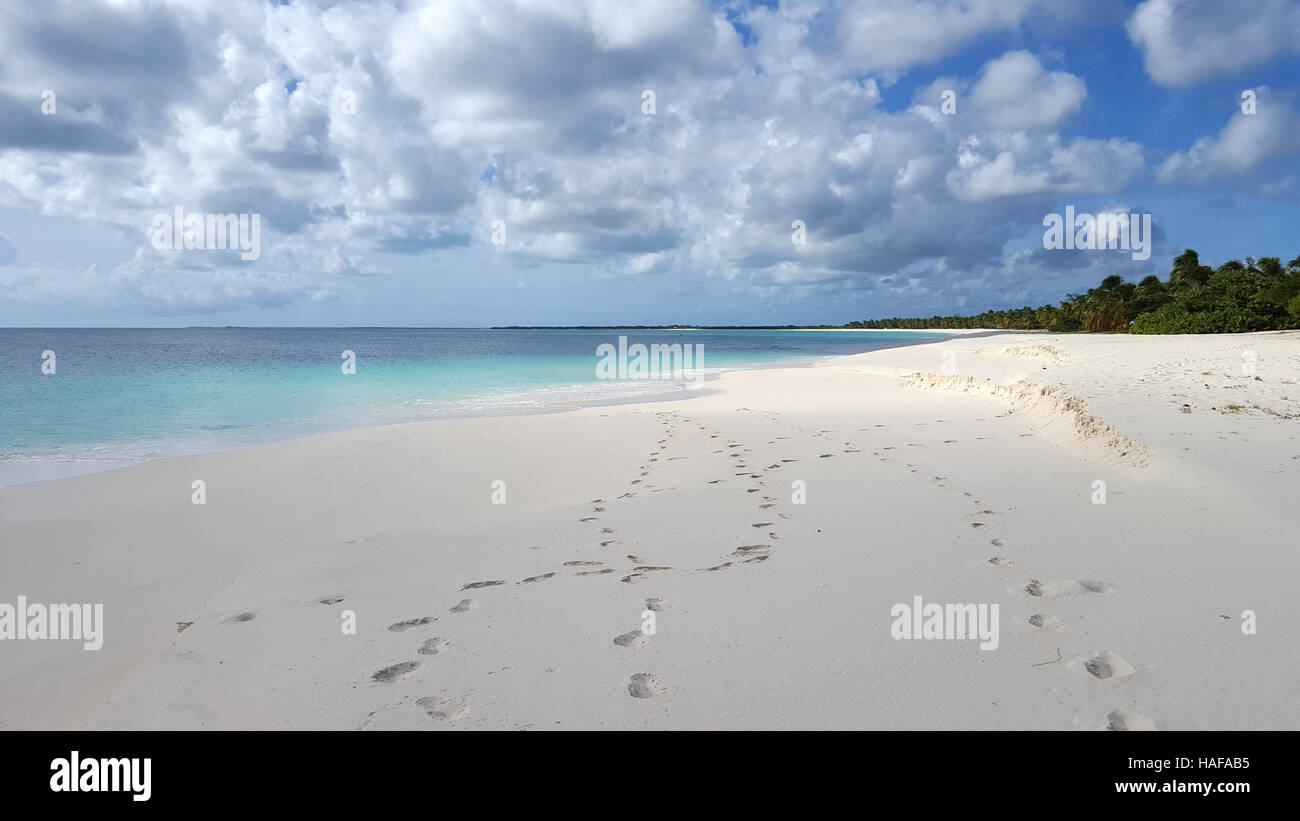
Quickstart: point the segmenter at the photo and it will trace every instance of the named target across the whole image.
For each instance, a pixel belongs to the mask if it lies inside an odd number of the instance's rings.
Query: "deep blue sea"
[[[329,431],[427,419],[550,411],[585,402],[673,394],[686,397],[688,388],[678,380],[598,380],[598,346],[627,335],[629,343],[703,345],[703,372],[707,378],[727,369],[806,364],[828,357],[947,338],[942,334],[817,331],[674,331],[333,328],[197,328],[193,329],[0,329],[0,484],[92,470],[152,458],[241,447]],[[343,373],[343,351],[355,352],[355,374]],[[45,351],[53,351],[54,374],[42,372]]]

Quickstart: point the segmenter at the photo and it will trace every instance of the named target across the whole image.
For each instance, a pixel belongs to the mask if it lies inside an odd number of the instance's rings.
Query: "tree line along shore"
[[[842,325],[624,325],[597,326],[499,326],[499,330],[742,330],[939,329],[1044,330],[1055,332],[1122,332],[1144,334],[1184,334],[1239,333],[1300,328],[1300,256],[1283,265],[1278,257],[1227,261],[1216,269],[1200,264],[1198,253],[1190,248],[1175,258],[1167,281],[1152,274],[1133,284],[1116,275],[1108,276],[1096,287],[1082,294],[1069,294],[1060,304],[987,311],[969,316],[900,317],[855,321]]]
[[[1300,328],[1300,256],[1283,265],[1278,257],[1227,261],[1216,269],[1200,264],[1198,253],[1188,248],[1174,260],[1167,282],[1152,274],[1133,284],[1116,275],[1108,276],[1096,287],[1083,294],[1069,294],[1060,304],[992,311],[970,316],[935,316],[927,318],[896,318],[850,322],[846,327],[855,328],[1048,330],[1055,332],[1121,332],[1151,334],[1237,333]]]

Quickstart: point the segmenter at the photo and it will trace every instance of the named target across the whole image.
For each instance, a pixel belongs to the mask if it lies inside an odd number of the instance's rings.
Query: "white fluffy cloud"
[[[1285,53],[1300,53],[1300,6],[1292,0],[1252,0],[1247,3],[1226,3],[1221,0],[1146,0],[1134,10],[1127,24],[1129,38],[1143,53],[1147,72],[1156,82],[1171,86],[1187,86],[1217,75],[1235,75]]]
[[[1088,96],[1084,80],[1018,48],[992,59],[974,76],[936,80],[907,111],[885,110],[881,99],[900,71],[917,71],[987,36],[1013,33],[1062,6],[1037,0],[885,0],[829,6],[796,0],[774,6],[680,1],[632,5],[611,0],[532,0],[269,4],[260,0],[125,1],[110,3],[62,2],[14,11],[0,28],[0,116],[0,169],[0,207],[92,222],[132,238],[140,250],[97,271],[9,268],[0,289],[12,296],[83,294],[176,313],[348,298],[364,276],[488,258],[515,268],[566,263],[593,279],[615,281],[671,275],[726,284],[741,293],[771,297],[873,287],[909,296],[994,272],[1027,270],[1004,259],[1007,242],[1040,225],[1045,206],[1061,195],[1117,194],[1146,171],[1142,148],[1129,140],[1061,136]],[[178,205],[188,210],[261,213],[264,255],[256,261],[176,259],[147,247],[151,218]],[[1165,163],[1210,168],[1239,138],[1220,135],[1224,148],[1198,147]],[[931,93],[942,86],[962,93],[960,117],[940,116]],[[44,86],[59,91],[60,116],[32,115]],[[494,221],[504,222],[508,242],[498,249],[489,241]],[[795,219],[806,224],[807,244],[790,241]],[[654,92],[655,113],[642,112],[646,90]]]
[[[1038,3],[1034,0],[879,0],[849,4],[840,22],[839,31],[847,57],[861,67],[871,69],[903,69],[946,57],[984,34],[1015,29]]]
[[[1253,113],[1236,111],[1218,134],[1198,139],[1188,150],[1171,155],[1157,168],[1157,178],[1164,184],[1203,187],[1215,183],[1228,183],[1240,189],[1252,189],[1275,195],[1293,192],[1298,184],[1292,168],[1288,173],[1273,173],[1275,161],[1291,159],[1300,156],[1300,116],[1286,100],[1270,93],[1268,89],[1259,89]]]
[[[1046,70],[1035,56],[1025,51],[1012,51],[986,63],[970,95],[970,101],[988,126],[999,130],[1054,129],[1080,110],[1087,95],[1084,80],[1067,72]]]

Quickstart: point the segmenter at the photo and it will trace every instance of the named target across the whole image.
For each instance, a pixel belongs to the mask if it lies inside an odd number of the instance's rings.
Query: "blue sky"
[[[955,313],[1054,302],[1111,274],[1166,276],[1172,256],[1191,246],[1212,264],[1233,258],[1300,255],[1300,100],[1300,3],[1284,0],[1240,4],[1199,0],[876,0],[870,3],[511,0],[496,2],[57,2],[12,10],[0,23],[0,325],[382,325],[843,323],[854,319]],[[1042,248],[1043,218],[1071,206],[1084,211],[1151,212],[1157,238],[1149,261],[1114,251],[1055,251]],[[261,229],[258,258],[244,261],[236,250],[156,248],[153,220],[180,207],[190,214],[256,213]],[[1241,93],[1256,93],[1255,114],[1242,112]],[[805,243],[791,242],[796,219],[805,225]],[[950,89],[957,109],[940,107]]]

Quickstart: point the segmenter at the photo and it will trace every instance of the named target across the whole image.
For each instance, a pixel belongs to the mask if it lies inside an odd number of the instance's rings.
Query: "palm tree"
[[[1211,271],[1210,267],[1200,265],[1198,253],[1191,249],[1187,249],[1175,259],[1170,276],[1170,286],[1177,290],[1182,290],[1203,285],[1209,278]]]
[[[1279,257],[1265,257],[1254,263],[1251,268],[1271,279],[1280,279],[1285,276],[1286,272],[1281,263]]]

